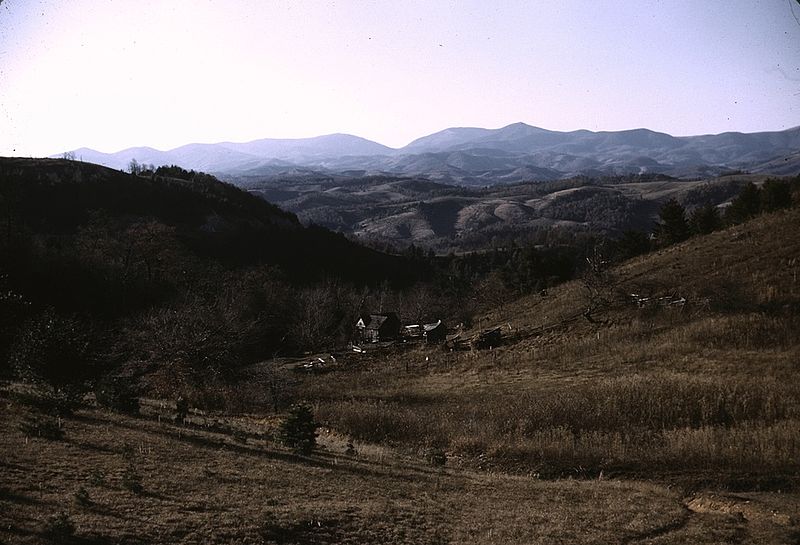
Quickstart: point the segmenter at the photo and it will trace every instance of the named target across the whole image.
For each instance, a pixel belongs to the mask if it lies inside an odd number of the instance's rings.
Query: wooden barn
[[[400,333],[401,327],[400,319],[395,312],[386,313],[363,315],[356,324],[356,336],[360,342],[377,342],[397,339]]]
[[[427,344],[436,344],[444,341],[447,333],[446,327],[441,320],[436,321],[438,322],[423,325],[424,334],[423,335]]]

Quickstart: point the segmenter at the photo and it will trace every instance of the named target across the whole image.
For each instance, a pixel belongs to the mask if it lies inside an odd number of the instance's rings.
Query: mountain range
[[[309,174],[342,173],[357,177],[384,174],[396,176],[422,176],[438,182],[463,185],[489,185],[537,180],[555,180],[579,175],[598,176],[657,173],[683,178],[707,177],[734,171],[775,174],[795,174],[800,172],[800,127],[780,131],[752,133],[727,132],[722,134],[678,137],[645,129],[597,132],[582,130],[568,132],[552,131],[516,122],[500,129],[470,128],[451,128],[420,138],[397,150],[354,135],[334,134],[304,139],[263,139],[245,143],[190,144],[166,151],[145,147],[131,148],[114,153],[103,153],[83,147],[72,152],[78,159],[119,169],[127,168],[131,160],[154,165],[173,164],[226,177],[303,177]]]

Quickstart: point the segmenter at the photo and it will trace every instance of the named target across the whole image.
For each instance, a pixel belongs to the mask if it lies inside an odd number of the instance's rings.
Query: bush
[[[425,458],[427,462],[431,465],[436,466],[445,466],[447,458],[446,453],[443,449],[437,448],[430,448],[425,451]]]
[[[291,407],[289,414],[285,420],[281,424],[278,436],[281,442],[286,446],[292,449],[299,454],[310,454],[316,446],[316,435],[317,424],[314,419],[313,411],[308,405],[300,404]]]
[[[91,341],[84,325],[75,319],[58,315],[53,310],[49,310],[24,326],[15,346],[11,348],[10,357],[12,366],[20,378],[31,383],[38,384],[51,390],[54,403],[53,408],[60,414],[66,414],[82,399],[91,370]]]
[[[85,487],[80,487],[74,494],[74,499],[77,504],[81,506],[89,506],[93,503],[90,497],[89,493]]]
[[[101,405],[115,411],[127,414],[137,414],[139,410],[139,401],[136,389],[131,379],[126,377],[116,376],[110,376],[101,380],[97,385],[95,391],[96,400]]]
[[[126,443],[123,447],[123,458],[127,461],[127,465],[123,473],[121,483],[124,488],[136,494],[140,494],[143,490],[142,479],[136,468],[134,450],[132,446]]]
[[[189,409],[188,401],[182,396],[179,396],[176,401],[176,410],[175,423],[180,424],[184,424],[188,415]]]
[[[613,246],[613,251],[614,255],[617,260],[625,260],[646,253],[650,250],[650,240],[648,235],[640,231],[630,230],[625,230],[620,238],[616,240]]]
[[[105,485],[105,473],[100,470],[93,470],[88,477],[89,483],[93,486],[101,486]]]

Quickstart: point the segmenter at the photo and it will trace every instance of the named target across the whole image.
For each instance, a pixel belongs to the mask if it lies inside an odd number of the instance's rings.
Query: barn
[[[371,314],[361,316],[356,325],[356,335],[359,341],[364,342],[377,342],[397,339],[400,333],[401,327],[400,319],[396,313],[390,312],[388,313]]]
[[[438,322],[423,325],[424,333],[423,334],[425,339],[428,344],[435,344],[444,341],[446,336],[447,331],[445,326],[441,320],[436,321]]]

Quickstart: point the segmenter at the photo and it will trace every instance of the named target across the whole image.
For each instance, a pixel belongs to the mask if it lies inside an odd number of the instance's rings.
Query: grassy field
[[[797,543],[800,538],[800,241],[800,208],[770,215],[636,259],[593,276],[499,308],[478,320],[478,327],[502,326],[505,343],[491,350],[447,351],[437,347],[394,347],[341,358],[339,367],[328,373],[299,375],[294,396],[310,403],[323,427],[319,449],[309,457],[296,457],[272,440],[278,416],[265,407],[258,415],[232,409],[257,406],[243,398],[259,396],[258,365],[246,388],[229,390],[229,412],[196,417],[191,426],[177,426],[162,418],[121,416],[90,406],[63,420],[63,439],[47,440],[30,431],[31,406],[8,385],[0,391],[0,543],[64,542],[71,523],[77,543]],[[359,454],[345,453],[349,441]],[[445,458],[443,467],[425,462]]]
[[[421,349],[383,353],[354,370],[306,380],[303,395],[316,403],[318,416],[329,425],[360,439],[408,446],[440,448],[479,467],[559,476],[691,474],[693,479],[739,488],[796,486],[800,461],[800,384],[797,364],[800,353],[800,282],[796,279],[800,264],[799,211],[795,210],[768,216],[625,263],[595,278],[563,285],[544,297],[534,296],[506,306],[479,320],[482,326],[501,326],[508,340],[505,345],[489,351],[451,352]]]
[[[463,543],[789,543],[798,536],[798,495],[774,492],[713,494],[699,491],[686,496],[681,489],[653,483],[610,479],[554,480],[434,467],[383,449],[357,443],[358,455],[344,455],[342,438],[325,432],[320,436],[323,447],[310,457],[298,457],[274,445],[269,439],[236,439],[230,435],[141,418],[126,417],[94,409],[82,410],[63,422],[64,440],[54,441],[26,436],[18,428],[30,408],[3,392],[0,459],[0,543],[162,543],[166,544],[253,543],[406,543],[410,544]],[[270,430],[269,424],[254,419],[249,425]],[[75,535],[67,540],[69,523]]]

